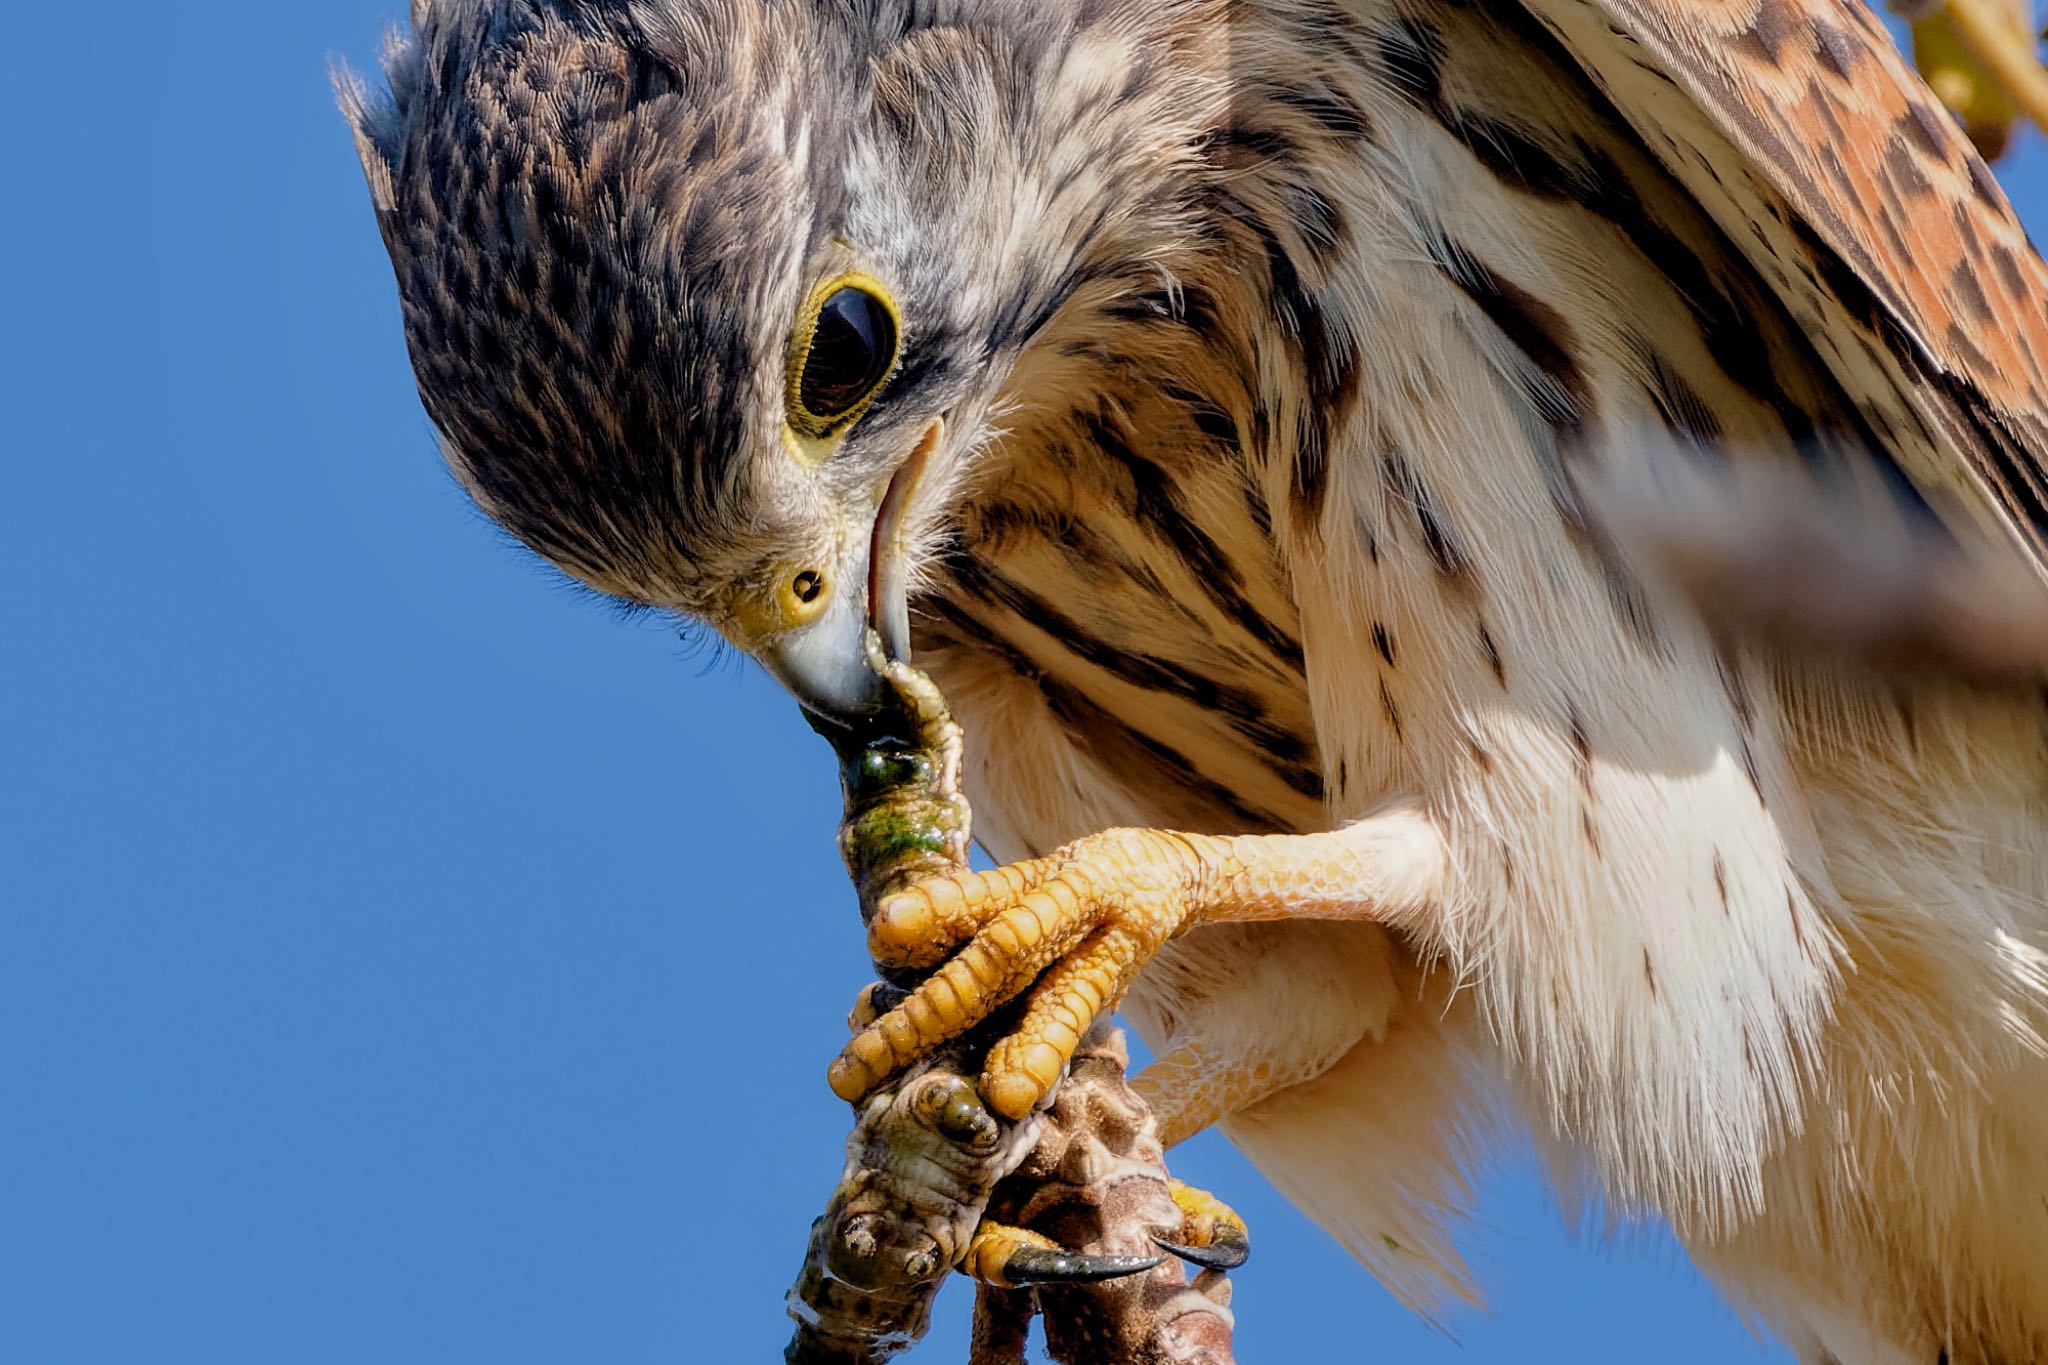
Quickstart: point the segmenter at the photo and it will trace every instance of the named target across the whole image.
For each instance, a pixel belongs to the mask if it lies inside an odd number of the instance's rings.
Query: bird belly
[[[1415,942],[1360,923],[1196,929],[1141,974],[1126,1008],[1154,1049],[1200,1034],[1310,1074],[1224,1125],[1271,1179],[1413,1303],[1469,1291],[1446,1227],[1505,1082],[1525,1120],[1619,1210],[1663,1216],[1730,1291],[1851,1365],[1982,1335],[1981,1358],[2047,1359],[2048,1101],[2047,841],[2038,704],[1930,699],[1917,725],[1886,718],[1878,688],[1715,643],[1687,604],[1617,571],[1575,497],[1571,458],[1644,427],[1717,452],[1791,463],[1816,432],[1864,440],[1856,405],[1729,242],[1589,92],[1490,7],[1331,3],[1371,32],[1393,80],[1344,72],[1284,36],[1238,48],[1280,90],[1322,81],[1316,105],[1263,108],[1216,196],[1223,261],[1062,333],[1020,361],[1017,392],[1040,403],[998,446],[928,601],[922,639],[971,736],[967,781],[986,846],[1012,860],[1116,824],[1227,832],[1325,830],[1412,795],[1444,822],[1459,885]]]

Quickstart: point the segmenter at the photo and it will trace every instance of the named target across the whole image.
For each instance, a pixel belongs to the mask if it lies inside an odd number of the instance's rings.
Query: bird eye
[[[797,338],[790,408],[792,423],[808,435],[824,436],[860,412],[891,372],[898,352],[898,329],[894,307],[878,289],[867,281],[842,280],[820,292],[822,296]]]

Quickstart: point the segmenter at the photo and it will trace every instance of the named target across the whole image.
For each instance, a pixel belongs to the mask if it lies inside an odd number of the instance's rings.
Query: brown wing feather
[[[1940,513],[2016,540],[2045,573],[2048,564],[2048,273],[1987,167],[1903,59],[1872,12],[1857,0],[1526,0],[1660,156],[1758,265],[1889,440],[1904,467]]]

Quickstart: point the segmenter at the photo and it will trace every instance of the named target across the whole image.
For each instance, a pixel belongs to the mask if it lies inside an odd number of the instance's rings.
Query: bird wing
[[[2048,275],[1994,178],[1861,0],[1524,0],[1677,180],[1696,196],[1779,296],[1937,515],[2019,545],[2038,574],[2048,574]]]

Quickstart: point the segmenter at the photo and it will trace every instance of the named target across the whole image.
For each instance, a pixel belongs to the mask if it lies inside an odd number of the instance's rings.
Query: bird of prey
[[[601,592],[708,621],[830,725],[877,703],[864,628],[938,678],[968,729],[967,787],[1000,870],[934,882],[884,903],[870,933],[880,960],[939,971],[842,1054],[830,1081],[850,1097],[1009,997],[1026,996],[1017,1034],[991,1051],[983,1095],[1011,1115],[1038,1103],[1090,1018],[1120,1006],[1160,1057],[1143,1082],[1170,1139],[1215,1125],[1400,1296],[1424,1308],[1474,1291],[1453,1242],[1470,1168],[1503,1123],[1532,1131],[1570,1187],[1623,1213],[1665,1217],[1703,1270],[1810,1363],[2048,1361],[2048,715],[2038,690],[1905,675],[1709,628],[1701,604],[1622,544],[1587,471],[1792,480],[1816,519],[1874,504],[1962,551],[2048,564],[2048,278],[1986,168],[1855,0],[420,0],[386,55],[387,92],[346,91],[425,405],[474,501],[537,553]]]

